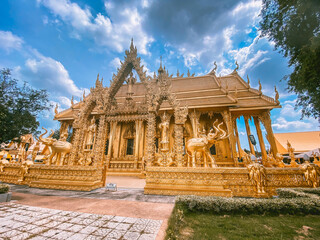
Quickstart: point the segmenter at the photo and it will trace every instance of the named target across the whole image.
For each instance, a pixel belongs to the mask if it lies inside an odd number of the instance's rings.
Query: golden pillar
[[[94,165],[97,166],[99,167],[97,168],[101,168],[103,163],[104,149],[106,138],[106,129],[107,131],[106,124],[106,118],[104,115],[100,117],[97,133],[95,137],[94,154]]]
[[[184,160],[183,156],[184,152],[183,145],[183,127],[187,119],[188,114],[188,110],[187,107],[183,107],[185,108],[180,108],[176,109],[174,114],[175,118],[175,124],[174,128],[175,134],[175,153],[176,151],[175,161],[177,162],[177,166],[179,167],[183,167],[184,165]]]
[[[155,148],[155,143],[156,125],[156,117],[154,112],[150,112],[148,113],[147,128],[147,133],[146,154],[146,163],[147,167],[151,167],[154,160]]]
[[[183,124],[175,123],[174,129],[175,133],[175,144],[176,158],[177,166],[179,167],[183,167],[183,156],[184,152],[183,147]]]
[[[278,152],[278,151],[276,143],[273,132],[272,127],[270,115],[270,111],[266,111],[268,112],[263,112],[259,117],[259,118],[263,124],[267,132],[268,140],[271,146],[271,151],[272,149],[273,156],[276,156]]]
[[[136,169],[138,165],[139,155],[140,142],[140,138],[141,134],[142,126],[143,121],[141,120],[136,120],[135,123],[135,127],[136,131],[135,134],[135,138],[134,149],[135,147],[134,154],[134,168]]]
[[[190,120],[191,122],[193,133],[193,138],[197,138],[198,136],[198,130],[200,126],[199,122],[200,114],[201,116],[200,112],[198,112],[194,109],[189,115]]]
[[[112,151],[113,143],[115,136],[116,132],[117,122],[110,122],[110,129],[109,142],[107,158],[107,167],[109,167],[109,164],[112,157]]]
[[[223,118],[225,123],[227,127],[227,130],[229,135],[228,139],[229,137],[230,148],[231,152],[231,156],[235,162],[236,166],[238,163],[239,162],[235,159],[236,157],[236,143],[235,139],[233,126],[232,122],[232,118],[231,114],[229,110],[224,110],[222,113]]]
[[[260,126],[260,122],[258,117],[252,117],[254,118],[254,122],[256,129],[259,141],[262,157],[263,160],[266,160],[267,159],[267,155],[264,142],[262,132]]]
[[[248,122],[249,118],[248,116],[243,116],[244,118],[246,130],[249,144],[251,154],[255,155],[255,152],[254,147],[250,140],[249,135],[251,135],[251,132],[250,127]]]
[[[235,118],[237,117],[233,118],[233,123],[235,135],[237,145],[238,151],[238,157],[241,157],[241,146],[239,136],[237,125],[237,118]]]

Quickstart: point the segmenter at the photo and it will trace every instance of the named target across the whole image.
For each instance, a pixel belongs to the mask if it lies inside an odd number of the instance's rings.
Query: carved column
[[[199,119],[201,114],[194,109],[195,110],[190,113],[189,114],[190,119],[193,131],[193,137],[196,138],[198,137],[198,129],[200,124],[199,123]]]
[[[151,167],[154,160],[155,146],[155,142],[156,124],[156,117],[154,112],[150,112],[148,113],[147,128],[147,132],[146,137],[147,135],[146,158],[146,163],[147,167]]]
[[[238,156],[241,157],[241,146],[239,136],[237,125],[237,118],[233,118],[233,123],[235,134],[236,140],[238,151]]]
[[[250,149],[250,151],[254,156],[255,154],[255,152],[254,147],[250,140],[249,135],[251,135],[250,127],[248,122],[249,118],[248,116],[243,116],[244,118],[246,129],[248,140],[249,145]]]
[[[183,124],[179,124],[175,123],[174,129],[175,133],[175,146],[176,158],[177,166],[179,167],[183,167],[183,152],[184,154],[183,145]]]
[[[256,129],[259,141],[262,157],[263,160],[266,160],[267,159],[267,155],[264,142],[262,132],[260,126],[260,122],[258,117],[254,117],[254,122]]]
[[[97,133],[95,141],[94,152],[94,161],[93,165],[97,166],[99,169],[102,168],[104,152],[104,148],[106,139],[106,123],[105,119],[106,117],[104,115],[100,117]]]
[[[108,168],[109,166],[109,165],[112,155],[113,139],[114,141],[116,131],[117,123],[118,122],[110,122],[110,129],[109,142],[107,158],[107,162],[106,164]]]
[[[183,127],[187,118],[188,113],[188,109],[186,108],[180,108],[175,111],[175,124],[174,128],[175,134],[175,150],[176,154],[175,159],[176,162],[178,167],[183,167],[184,165],[184,161],[183,156],[184,152],[183,145]]]
[[[236,144],[234,134],[233,126],[231,118],[231,114],[229,110],[224,110],[222,113],[223,118],[225,123],[227,127],[227,129],[229,136],[229,140],[231,152],[231,156],[237,165],[237,163],[235,159],[236,157]]]
[[[268,112],[263,112],[259,117],[260,120],[263,124],[267,132],[267,138],[271,146],[271,151],[272,149],[273,156],[276,156],[278,152],[277,146],[276,143],[273,132],[272,127],[270,115],[270,111],[266,111]]]
[[[136,128],[135,137],[135,141],[134,148],[135,146],[134,155],[135,156],[134,163],[134,168],[136,169],[138,164],[139,156],[140,140],[142,125],[142,120],[136,120],[135,123],[135,130]]]
[[[70,155],[70,159],[69,161],[71,165],[76,165],[77,163],[78,152],[83,151],[82,147],[83,143],[82,145],[84,134],[85,136],[84,124],[82,121],[79,125],[74,127],[74,135],[72,145],[72,150]]]

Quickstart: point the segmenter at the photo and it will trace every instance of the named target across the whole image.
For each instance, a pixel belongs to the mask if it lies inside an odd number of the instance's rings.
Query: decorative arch
[[[121,66],[118,70],[117,75],[113,74],[113,75],[108,92],[108,94],[105,94],[104,99],[105,104],[104,105],[104,109],[106,113],[110,109],[111,105],[111,103],[113,103],[115,96],[123,84],[127,77],[133,69],[136,70],[140,80],[145,86],[147,90],[147,95],[151,94],[150,93],[150,83],[151,77],[150,77],[146,75],[146,71],[143,70],[144,65],[141,65],[141,59],[137,54],[137,49],[133,44],[133,38],[131,41],[130,49],[125,51],[125,61],[122,63],[121,61]]]

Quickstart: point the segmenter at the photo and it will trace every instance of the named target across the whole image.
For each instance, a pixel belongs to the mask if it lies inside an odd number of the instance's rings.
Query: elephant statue
[[[47,129],[43,128],[45,131],[44,133],[39,136],[39,141],[51,148],[51,154],[47,162],[48,165],[52,165],[52,160],[56,155],[56,165],[63,165],[65,156],[70,153],[72,148],[72,144],[66,141],[64,137],[63,140],[59,140],[52,138],[52,137],[54,133],[51,129],[51,133],[47,138],[43,138],[43,136],[47,133]]]
[[[226,132],[222,129],[219,127],[224,123],[222,122],[216,126],[215,125],[218,120],[216,120],[213,124],[213,128],[215,129],[215,133],[213,129],[209,130],[211,131],[206,135],[204,133],[203,137],[199,138],[193,138],[189,140],[186,144],[186,152],[188,155],[188,160],[189,164],[187,164],[192,166],[190,167],[196,167],[196,156],[197,152],[199,152],[203,154],[204,160],[204,166],[207,167],[211,164],[211,167],[217,167],[215,160],[211,154],[209,149],[211,148],[215,141],[221,140],[229,137]],[[210,161],[209,165],[208,163],[208,158]],[[192,161],[190,162],[190,157]]]

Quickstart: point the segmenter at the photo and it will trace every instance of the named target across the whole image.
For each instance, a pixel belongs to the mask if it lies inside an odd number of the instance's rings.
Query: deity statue
[[[290,165],[292,167],[296,167],[300,166],[296,163],[295,159],[294,150],[295,150],[292,146],[288,140],[287,142],[287,149],[289,156],[291,160]]]
[[[163,121],[159,124],[159,128],[161,131],[161,140],[162,148],[164,149],[168,149],[169,138],[168,130],[169,132],[169,119],[165,112],[161,118],[162,120]]]
[[[90,126],[88,127],[87,132],[86,143],[86,147],[87,149],[91,149],[92,146],[94,142],[94,140],[96,129],[95,118],[94,116],[91,120]]]

